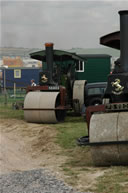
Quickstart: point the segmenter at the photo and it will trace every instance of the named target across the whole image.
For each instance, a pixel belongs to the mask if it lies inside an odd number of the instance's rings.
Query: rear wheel
[[[102,104],[102,99],[97,97],[98,98],[92,98],[89,103],[89,106],[98,105]]]

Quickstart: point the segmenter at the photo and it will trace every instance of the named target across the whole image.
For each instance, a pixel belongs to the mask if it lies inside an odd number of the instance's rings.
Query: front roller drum
[[[65,111],[62,107],[62,109],[60,109],[60,93],[58,92],[41,92],[36,91],[32,92],[29,92],[26,96],[24,102],[24,117],[27,122],[40,123],[56,123],[62,121],[64,121],[65,115]]]
[[[95,166],[101,166],[121,165],[128,165],[128,112],[119,112],[117,113],[107,113],[93,114],[91,118],[90,125],[90,130],[89,132],[90,136],[91,152],[92,158]]]

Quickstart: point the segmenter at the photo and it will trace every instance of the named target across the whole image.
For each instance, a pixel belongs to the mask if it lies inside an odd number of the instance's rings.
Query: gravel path
[[[55,176],[51,175],[51,173],[44,169],[38,169],[40,170],[35,170],[20,172],[13,173],[9,174],[5,174],[0,176],[0,193],[79,193],[75,191],[74,191],[72,187],[65,185],[63,181],[58,180]]]

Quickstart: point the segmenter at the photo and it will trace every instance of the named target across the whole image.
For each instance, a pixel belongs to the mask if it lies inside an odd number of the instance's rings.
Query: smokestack
[[[49,75],[49,82],[52,83],[53,69],[53,45],[55,44],[51,43],[45,43],[46,57],[47,71]]]
[[[121,60],[121,67],[123,71],[124,72],[128,72],[128,10],[121,10],[123,11],[119,11],[120,17],[120,44]]]

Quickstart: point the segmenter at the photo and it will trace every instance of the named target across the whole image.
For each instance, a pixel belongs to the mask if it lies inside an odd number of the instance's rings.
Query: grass
[[[81,147],[77,145],[77,138],[87,135],[88,135],[86,122],[85,121],[83,117],[75,117],[67,116],[65,122],[63,123],[59,123],[55,125],[52,125],[57,128],[58,133],[56,139],[56,143],[57,143],[63,148],[63,152],[62,153],[66,155],[70,158],[67,163],[64,164],[74,167],[85,165],[85,161],[87,165],[93,164],[92,163],[91,159],[86,159],[86,156],[84,155],[88,155],[90,151],[88,146],[84,147]]]
[[[122,166],[114,167],[98,168],[93,166],[90,152],[90,148],[89,146],[85,147],[81,147],[76,144],[76,139],[82,136],[87,135],[87,128],[85,120],[81,117],[74,117],[68,116],[65,121],[64,123],[60,123],[51,125],[51,126],[55,127],[57,131],[56,142],[62,148],[61,155],[66,155],[68,159],[67,159],[66,163],[62,164],[61,168],[65,174],[67,183],[75,187],[81,183],[80,180],[80,175],[83,175],[83,188],[81,191],[86,192],[88,191],[98,193],[128,193],[128,167],[120,167]],[[7,105],[1,104],[0,107],[0,117],[3,118],[10,118],[23,119],[23,111],[21,110],[12,110],[11,102]],[[89,175],[95,176],[96,172],[102,172],[103,170],[103,174],[98,177],[89,179]],[[94,179],[96,184],[88,188],[84,187],[84,184],[91,183]],[[85,182],[88,178],[89,182]],[[85,179],[84,177],[85,175],[86,177]]]
[[[86,123],[83,119],[83,117],[66,117],[66,119],[64,123],[59,123],[55,125],[56,129],[58,130],[57,141],[58,144],[65,149],[70,149],[76,147],[76,139],[82,136],[87,135]]]
[[[0,94],[0,118],[6,118],[4,119],[10,118],[10,119],[14,118],[18,119],[22,119],[24,118],[23,111],[24,110],[14,110],[13,106],[12,104],[16,102],[21,101],[23,102],[24,98],[24,97],[20,95],[20,97],[15,97],[17,98],[13,97],[9,97],[11,96],[9,94],[3,95],[5,94]]]
[[[111,167],[111,171],[106,171],[105,175],[101,177],[98,178],[97,183],[97,189],[95,191],[99,193],[106,193],[110,192],[115,193],[128,193],[128,167],[123,167],[119,166],[121,167]]]
[[[9,104],[5,104],[7,105],[1,104],[0,105],[0,118],[9,119],[15,119],[13,118],[18,119],[24,119],[24,115],[23,110],[15,110],[12,108],[12,104],[11,103]]]

